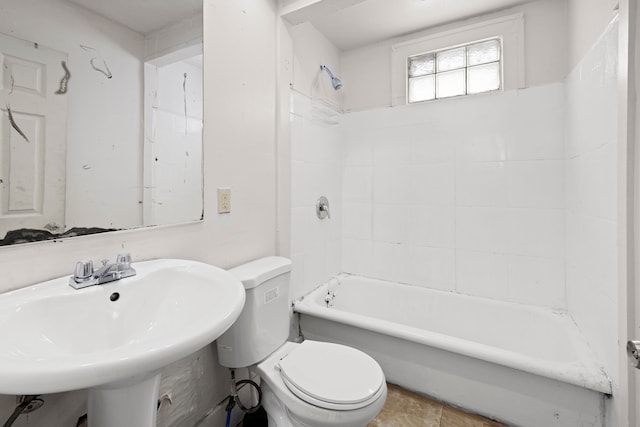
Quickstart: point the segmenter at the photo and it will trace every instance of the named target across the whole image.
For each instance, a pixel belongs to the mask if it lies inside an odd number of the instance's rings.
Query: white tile
[[[304,142],[302,145],[302,152],[303,160],[310,163],[315,163],[329,165],[341,166],[342,162],[341,143],[341,138],[337,126],[329,126],[306,119],[304,129]]]
[[[538,115],[522,115],[512,122],[505,124],[505,129],[508,134],[508,160],[524,160],[563,159],[565,148],[565,123],[564,108],[555,108],[550,114]]]
[[[434,108],[434,106],[429,103],[420,103],[422,104],[405,105],[384,109],[385,114],[388,119],[386,123],[396,126],[405,126],[418,125],[426,123],[431,123],[439,120],[441,116],[437,117],[443,106],[442,104]]]
[[[411,171],[408,167],[396,166],[390,166],[388,167],[376,167],[373,172],[373,199],[374,203],[408,204],[413,202],[411,179]]]
[[[313,222],[319,225],[319,229],[321,234],[320,238],[321,238],[327,241],[342,239],[343,204],[339,200],[335,200],[335,203],[330,203],[330,217],[321,220],[317,216],[315,205],[312,209],[311,217]],[[330,198],[329,200],[334,200]]]
[[[397,205],[373,204],[373,241],[396,243],[407,243],[409,240],[409,209],[407,205],[395,204]]]
[[[419,204],[411,207],[409,223],[411,241],[419,245],[424,246],[447,248],[454,248],[456,231],[455,228],[455,208],[452,206],[439,206]]]
[[[342,240],[339,238],[329,240],[326,249],[327,250],[326,257],[327,261],[326,265],[327,271],[324,273],[327,278],[337,275],[343,271],[342,266]]]
[[[569,209],[592,216],[609,220],[615,220],[617,213],[617,149],[614,143],[603,146],[577,157],[572,158],[567,161],[567,205]]]
[[[373,244],[371,240],[362,240],[346,238],[342,240],[342,266],[343,272],[371,277],[375,277],[373,269]]]
[[[371,240],[373,235],[373,214],[372,203],[345,202],[343,207],[342,232],[343,237],[357,239],[367,239]]]
[[[524,208],[553,209],[564,209],[564,161],[558,160],[541,160],[539,161],[526,161],[508,162],[507,170],[508,194],[508,201],[509,207]]]
[[[411,141],[413,161],[416,164],[421,164],[437,162],[453,162],[455,159],[455,144],[456,138],[442,131],[442,129],[430,124],[413,126],[413,131],[420,136]]]
[[[309,204],[307,197],[309,186],[306,165],[304,162],[293,161],[291,167],[291,207],[294,208],[301,207]]]
[[[291,215],[290,219],[291,223],[291,253],[305,253],[306,242],[310,239],[309,233],[312,215],[316,213],[312,211],[313,207],[297,207],[291,209]]]
[[[460,250],[456,250],[456,290],[461,293],[471,295],[503,300],[508,296],[508,289],[507,256],[495,253]]]
[[[327,279],[327,242],[323,240],[315,240],[312,244],[307,246],[305,253],[304,287],[309,291],[324,283]]]
[[[504,131],[482,132],[481,128],[476,130],[472,125],[467,128],[463,122],[457,126],[465,126],[466,134],[461,137],[456,143],[456,159],[460,161],[502,161],[506,160],[507,154],[507,136]]]
[[[518,303],[536,305],[559,309],[566,309],[565,290],[564,282],[565,278],[564,259],[559,259],[519,256],[508,256],[508,300]]]
[[[349,128],[344,129],[343,136],[344,148],[343,161],[345,166],[371,166],[373,163],[373,142],[369,136],[371,131],[367,132],[367,129],[356,129]]]
[[[372,270],[374,273],[374,277],[386,280],[403,283],[409,283],[411,275],[411,251],[412,247],[410,245],[379,242],[373,242],[373,263]]]
[[[560,210],[528,209],[509,209],[509,221],[505,223],[509,238],[509,253],[516,255],[525,255],[538,257],[559,258],[564,257],[565,240],[564,211]]]
[[[346,123],[355,128],[368,129],[377,129],[393,125],[391,108],[378,108],[376,109],[372,109],[361,111],[353,111],[343,114],[342,118],[342,122]]]
[[[456,247],[462,249],[491,252],[506,253],[511,244],[511,239],[508,220],[509,216],[507,209],[503,208],[485,207],[456,207]]]
[[[608,296],[615,295],[615,290],[601,290],[595,291],[599,285],[598,281],[591,277],[581,268],[568,265],[567,276],[573,286],[568,287],[568,298],[569,310],[572,316],[589,342],[595,354],[604,365],[614,372],[617,366],[617,359],[615,349],[617,345],[617,338],[616,329],[618,314],[618,304],[610,301]]]
[[[294,133],[292,139],[295,149],[296,157],[292,160],[308,163],[314,156],[314,146],[313,141],[315,137],[314,132],[308,119],[297,118],[303,122],[299,129],[293,129]]]
[[[304,270],[305,258],[304,253],[293,253],[292,251],[291,255],[292,267],[290,279],[291,280],[290,285],[291,286],[290,299],[294,300],[303,296],[310,290],[304,285],[305,268]]]
[[[616,290],[617,272],[617,227],[615,222],[583,215],[567,213],[567,248],[566,253],[567,263],[581,273],[588,276],[593,285],[589,288],[584,292],[594,292],[601,291],[615,294]],[[572,285],[568,277],[567,283]],[[583,286],[580,282],[577,286]]]
[[[595,149],[593,152],[588,153],[575,157],[566,160],[565,172],[566,192],[566,209],[573,211],[594,216],[598,216],[600,201],[600,172],[599,167],[601,162],[597,155],[591,154],[600,151]]]
[[[412,187],[411,191],[415,202],[431,205],[453,205],[455,200],[455,168],[453,162],[441,162],[418,165],[411,167],[411,183]]]
[[[342,197],[344,202],[372,202],[373,194],[373,167],[369,166],[348,166],[344,168],[343,179],[343,192]]]
[[[327,165],[308,163],[292,162],[292,207],[311,206],[315,206],[317,199],[322,195],[326,196],[329,200],[330,204],[339,203],[341,196],[340,186],[341,176],[341,168]]]
[[[388,166],[405,166],[413,163],[412,142],[417,136],[411,134],[410,128],[404,127],[391,127],[380,129],[373,139],[373,161],[374,165],[383,167]]]
[[[455,254],[454,249],[448,248],[435,248],[420,246],[416,246],[413,251],[413,256],[411,264],[413,270],[412,277],[412,282],[418,285],[430,288],[453,291],[455,290]]]
[[[456,166],[456,206],[469,206],[506,207],[507,197],[507,171],[505,162],[459,162]]]

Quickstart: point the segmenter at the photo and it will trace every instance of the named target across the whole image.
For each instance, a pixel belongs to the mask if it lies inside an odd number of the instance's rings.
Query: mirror
[[[202,0],[22,0],[0,0],[0,240],[0,245],[51,239],[116,230],[201,220],[203,215],[202,140]]]

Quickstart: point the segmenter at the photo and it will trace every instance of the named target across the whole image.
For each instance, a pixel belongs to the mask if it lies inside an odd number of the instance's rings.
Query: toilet
[[[300,343],[287,341],[289,334],[289,284],[291,261],[286,258],[273,256],[259,259],[228,270],[244,284],[246,292],[245,305],[241,314],[234,324],[216,341],[221,365],[231,368],[249,368],[261,377],[262,404],[268,416],[269,427],[363,427],[377,415],[386,400],[387,389],[383,371],[375,360],[360,350],[338,344],[307,340]]]

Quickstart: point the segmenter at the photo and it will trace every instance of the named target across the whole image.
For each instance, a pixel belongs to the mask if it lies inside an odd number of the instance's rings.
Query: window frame
[[[470,41],[464,44],[460,45],[446,47],[438,50],[411,55],[407,57],[407,81],[406,90],[407,104],[412,104],[450,98],[501,91],[504,87],[503,66],[503,41],[501,36],[496,36],[485,39]],[[497,88],[478,92],[469,92],[469,70],[478,67],[489,65],[490,64],[498,64],[499,70],[499,83]],[[464,70],[464,92],[456,95],[444,96],[438,96],[438,75],[460,70]],[[498,42],[499,50],[499,59],[481,64],[476,64],[470,65],[468,61],[469,57],[468,48],[480,44],[494,40]],[[434,76],[434,97],[415,101],[410,101],[410,80],[427,76]],[[439,70],[438,63],[438,58],[441,53],[460,49],[464,49],[464,65],[442,71]],[[433,55],[434,69],[432,73],[425,74],[418,76],[411,76],[409,72],[411,59],[428,55]]]
[[[407,70],[408,58],[414,56],[472,44],[494,38],[501,38],[501,70],[502,82],[500,89],[489,93],[525,87],[524,50],[524,13],[518,13],[459,27],[446,31],[422,32],[420,37],[414,36],[410,39],[391,45],[391,76],[392,106],[408,105],[408,74]],[[422,102],[413,102],[413,106]],[[442,100],[446,98],[434,98]]]

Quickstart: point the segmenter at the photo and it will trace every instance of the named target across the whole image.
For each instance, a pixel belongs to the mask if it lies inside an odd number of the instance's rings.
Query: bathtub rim
[[[293,312],[312,316],[391,336],[496,364],[574,385],[609,395],[612,395],[612,383],[602,366],[597,362],[588,344],[583,338],[575,341],[580,347],[577,352],[581,357],[573,362],[557,362],[539,359],[512,351],[464,339],[405,325],[400,328],[396,327],[397,323],[340,310],[325,307],[317,303],[318,297],[327,293],[328,281],[293,303]],[[444,291],[343,273],[337,277],[341,279],[358,278],[386,283],[391,286],[408,286],[430,292],[451,294],[453,293]],[[549,308],[549,314],[557,314]],[[530,308],[543,309],[545,308],[524,306]],[[489,300],[493,302],[503,303],[501,301]],[[504,304],[517,304],[504,302]]]

